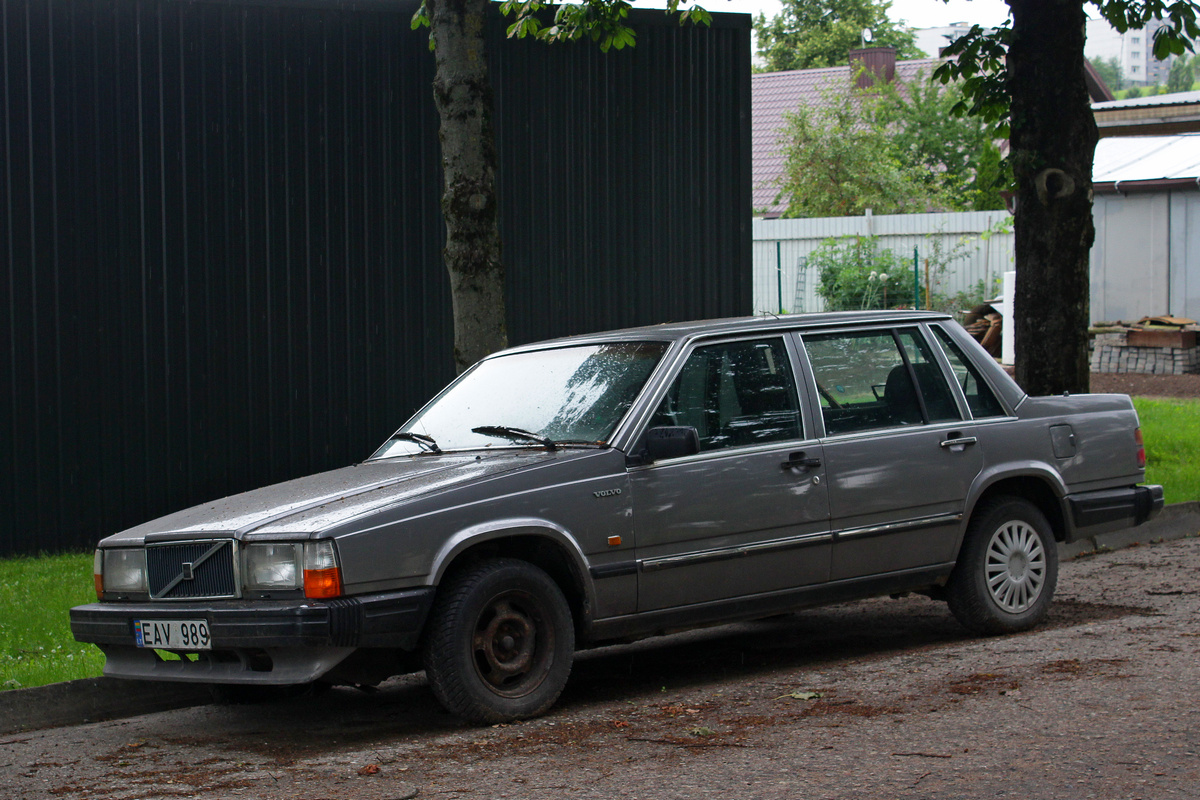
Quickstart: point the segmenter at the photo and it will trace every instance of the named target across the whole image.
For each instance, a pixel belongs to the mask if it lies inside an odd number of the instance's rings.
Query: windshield
[[[529,434],[561,444],[604,444],[630,407],[668,347],[663,342],[627,342],[567,347],[514,354],[486,360],[475,367],[401,428],[396,437],[378,450],[371,458],[382,458],[415,453],[431,447],[412,440],[414,434],[431,439],[442,450],[540,445],[537,440],[521,434]],[[522,433],[509,435],[496,431],[497,427]]]

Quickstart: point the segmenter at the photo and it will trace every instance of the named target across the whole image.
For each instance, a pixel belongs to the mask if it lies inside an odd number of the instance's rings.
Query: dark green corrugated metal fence
[[[408,28],[415,3],[239,3],[108,0],[0,0],[0,554],[87,547],[102,535],[188,504],[360,459],[452,374],[448,287],[442,265],[436,118],[431,99],[432,62],[423,33]],[[639,47],[603,56],[590,45],[556,47],[504,40],[498,20],[491,31],[501,164],[502,221],[513,343],[575,332],[750,311],[749,38],[747,17],[719,17],[712,30],[679,28],[652,12],[639,15]]]

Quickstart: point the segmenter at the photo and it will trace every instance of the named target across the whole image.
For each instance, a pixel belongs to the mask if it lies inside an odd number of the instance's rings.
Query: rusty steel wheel
[[[451,712],[472,722],[493,723],[533,716],[547,711],[562,691],[570,671],[574,647],[573,621],[561,590],[546,573],[529,563],[513,559],[493,559],[475,565],[452,577],[439,591],[430,619],[424,654],[427,676],[437,699]]]
[[[554,629],[546,623],[547,612],[541,599],[526,591],[510,590],[496,595],[485,606],[477,621],[472,643],[475,667],[480,678],[498,694],[505,697],[518,697],[527,694],[546,678],[553,649]]]

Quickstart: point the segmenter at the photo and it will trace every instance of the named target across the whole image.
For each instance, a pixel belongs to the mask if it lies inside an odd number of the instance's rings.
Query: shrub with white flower
[[[874,237],[845,237],[841,239],[828,239],[808,256],[808,263],[819,268],[820,280],[818,291],[824,300],[827,310],[847,310],[913,307],[913,274],[911,259],[879,247]]]

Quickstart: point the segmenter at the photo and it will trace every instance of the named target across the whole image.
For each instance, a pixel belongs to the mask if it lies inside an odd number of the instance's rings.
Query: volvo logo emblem
[[[182,565],[182,580],[193,580],[194,576],[193,563],[189,562],[184,562]]]
[[[593,492],[594,497],[598,498],[614,496],[620,495],[623,491],[619,488],[615,488],[613,489],[608,489]]]

